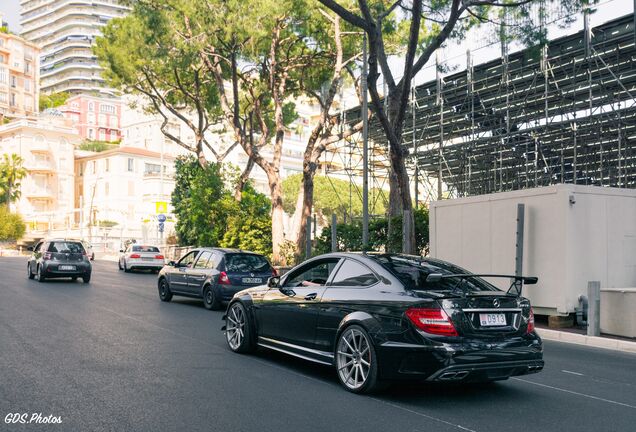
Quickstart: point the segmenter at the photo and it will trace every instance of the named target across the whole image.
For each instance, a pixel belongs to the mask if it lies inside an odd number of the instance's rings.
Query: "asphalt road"
[[[551,342],[545,342],[545,369],[541,373],[489,385],[453,386],[410,384],[397,385],[374,397],[352,395],[341,388],[333,370],[263,350],[256,355],[238,355],[228,351],[221,329],[222,312],[207,312],[200,301],[176,298],[169,304],[158,300],[155,275],[119,273],[116,262],[95,262],[91,284],[53,281],[42,284],[26,278],[26,259],[0,257],[0,430],[119,431],[407,431],[630,431],[636,430],[636,355]],[[62,424],[6,424],[4,420],[11,413],[52,415],[61,418]]]

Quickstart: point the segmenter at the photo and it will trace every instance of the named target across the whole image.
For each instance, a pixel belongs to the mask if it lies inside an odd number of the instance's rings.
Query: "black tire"
[[[87,273],[82,276],[83,283],[88,284],[90,281],[91,277],[91,273]]]
[[[378,360],[372,338],[364,328],[358,325],[352,325],[345,328],[338,337],[335,354],[336,364],[336,371],[339,380],[345,389],[351,392],[359,394],[367,394],[376,392],[386,387],[386,384],[378,379]]]
[[[218,296],[214,289],[213,290],[209,284],[203,289],[203,300],[205,308],[209,310],[220,310],[222,306],[221,302],[218,298]]]
[[[30,261],[27,265],[28,279],[33,280],[35,276],[31,270],[31,264]]]
[[[37,269],[37,279],[40,283],[45,282],[46,278],[42,273],[41,270],[41,266],[38,266]]]
[[[167,302],[171,301],[173,295],[169,287],[169,283],[168,282],[165,278],[161,278],[158,283],[158,288],[159,296],[161,301]]]
[[[256,344],[253,337],[252,330],[252,323],[245,307],[238,301],[229,305],[226,315],[226,328],[225,333],[228,346],[233,352],[240,353],[253,353],[256,349]]]
[[[129,273],[131,272],[131,269],[128,268],[125,259],[124,261],[124,265],[123,263],[124,271],[124,272]]]

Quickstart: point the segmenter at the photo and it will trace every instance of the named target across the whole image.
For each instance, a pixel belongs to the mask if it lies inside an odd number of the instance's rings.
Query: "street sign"
[[[165,222],[167,219],[166,215],[164,214],[158,214],[157,216],[157,220],[161,223]]]
[[[158,231],[161,233],[165,232],[164,231],[164,222],[159,222],[158,225]]]
[[[156,205],[156,214],[160,214],[167,213],[168,211],[168,203],[164,201],[159,201],[155,203]]]

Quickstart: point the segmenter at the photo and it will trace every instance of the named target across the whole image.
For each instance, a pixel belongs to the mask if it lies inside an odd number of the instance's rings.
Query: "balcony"
[[[25,164],[26,169],[31,172],[50,173],[55,173],[55,167],[51,160],[42,160],[36,159],[31,161],[30,161]]]
[[[29,199],[36,200],[43,200],[52,201],[55,195],[52,189],[46,187],[42,187],[32,186],[26,188],[22,191],[23,195]]]
[[[32,153],[53,153],[52,149],[50,145],[47,141],[43,141],[39,142],[37,141],[33,141],[30,145],[30,149]]]

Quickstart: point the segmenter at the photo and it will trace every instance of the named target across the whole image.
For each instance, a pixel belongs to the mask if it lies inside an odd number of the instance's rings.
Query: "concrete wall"
[[[474,272],[514,273],[516,216],[517,202],[526,205],[523,274],[539,276],[538,285],[525,287],[524,294],[530,298],[539,314],[564,314],[573,312],[580,294],[585,294],[588,280],[600,280],[602,287],[636,286],[636,190],[567,185],[557,185],[547,187],[435,202],[431,204],[430,223],[431,255],[456,263]],[[507,280],[491,280],[501,288],[508,288]],[[575,201],[571,205],[570,196]]]
[[[633,338],[636,338],[636,315],[634,312],[636,309],[636,288],[611,288],[611,289],[601,289],[600,326],[602,334],[603,333]]]

